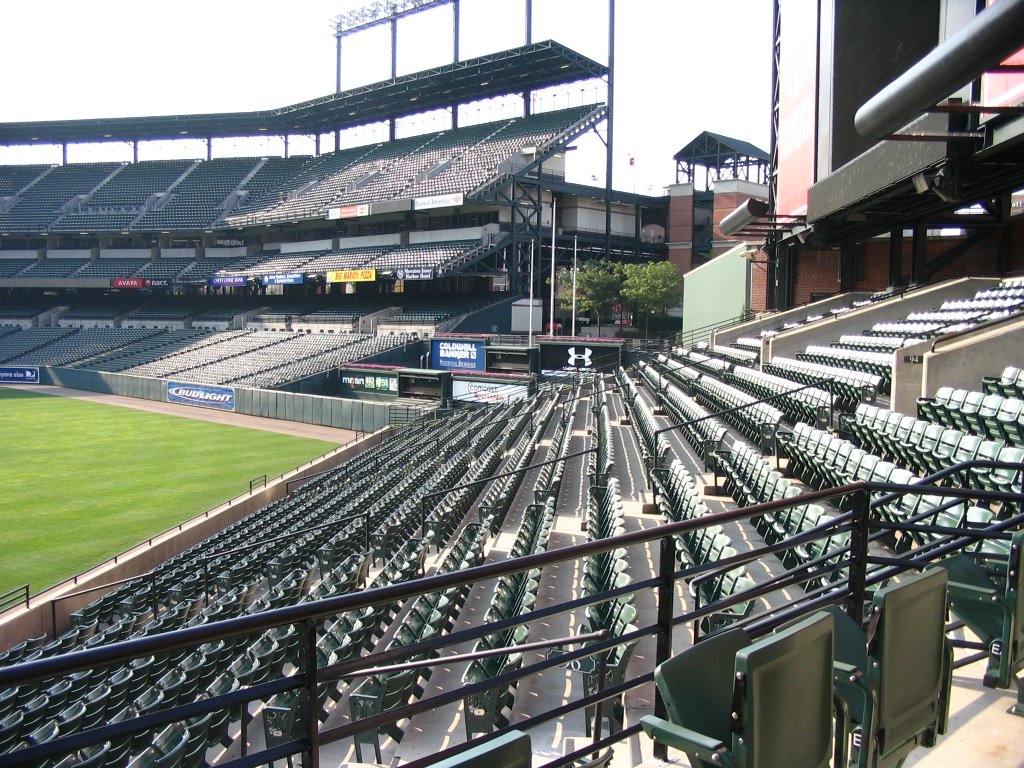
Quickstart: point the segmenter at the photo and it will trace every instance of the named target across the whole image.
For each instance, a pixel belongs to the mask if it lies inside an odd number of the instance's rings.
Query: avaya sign
[[[217,387],[202,385],[168,382],[167,387],[167,401],[187,405],[233,411],[235,406],[234,390],[230,388]]]

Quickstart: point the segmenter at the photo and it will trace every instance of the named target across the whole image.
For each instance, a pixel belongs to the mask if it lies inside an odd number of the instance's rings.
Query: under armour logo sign
[[[591,358],[594,350],[584,347],[582,353],[577,353],[577,347],[571,347],[567,349],[568,355],[567,365],[571,367],[591,367],[592,363]]]

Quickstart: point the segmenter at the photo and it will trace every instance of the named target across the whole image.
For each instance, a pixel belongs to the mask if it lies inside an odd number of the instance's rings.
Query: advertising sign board
[[[230,388],[174,382],[167,382],[167,402],[187,405],[233,411],[235,406],[234,390]]]
[[[289,273],[287,274],[273,274],[261,276],[261,281],[263,285],[276,285],[299,284],[304,283],[304,273]]]
[[[592,344],[580,339],[562,342],[541,342],[540,347],[540,366],[542,370],[585,371],[602,372],[613,371],[619,365],[621,354],[621,347],[610,344]]]
[[[358,282],[371,282],[376,280],[376,269],[350,269],[348,270],[339,270],[326,272],[326,282],[331,283]]]
[[[436,369],[453,370],[466,370],[481,371],[485,370],[485,342],[481,340],[462,340],[440,339],[434,338],[431,344],[431,367]]]
[[[39,371],[38,367],[30,366],[4,366],[0,368],[0,384],[39,384]]]
[[[505,384],[498,382],[481,382],[453,379],[452,386],[452,394],[455,399],[465,401],[481,403],[502,403],[527,398],[528,390],[525,385],[515,384]]]
[[[363,372],[346,372],[342,371],[340,377],[341,387],[346,390],[361,392],[392,394],[398,395],[398,378],[396,374],[390,374]]]
[[[245,275],[215,275],[209,277],[209,285],[212,287],[238,287],[247,285],[247,279]]]

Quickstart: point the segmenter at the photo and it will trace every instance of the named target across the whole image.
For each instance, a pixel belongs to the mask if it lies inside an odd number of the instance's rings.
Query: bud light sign
[[[176,403],[194,406],[233,411],[235,406],[234,391],[230,388],[170,382],[167,385],[167,402]]]
[[[434,338],[432,342],[431,367],[435,369],[485,371],[485,341],[440,339]]]

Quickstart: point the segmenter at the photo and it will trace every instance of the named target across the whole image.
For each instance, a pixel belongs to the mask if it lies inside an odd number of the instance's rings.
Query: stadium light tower
[[[334,35],[336,42],[336,93],[342,93],[342,42],[345,37],[386,23],[390,25],[391,49],[391,79],[397,78],[397,24],[398,20],[436,7],[449,4],[453,6],[453,62],[459,61],[459,29],[460,23],[459,0],[375,0],[338,15],[333,19]],[[395,121],[390,120],[390,139],[395,139]],[[457,112],[453,106],[453,126],[457,126]],[[336,150],[341,134],[335,130]]]
[[[453,25],[455,29],[455,60],[458,61],[458,48],[459,0],[376,0],[336,16],[333,21],[334,30],[337,46],[337,91],[341,92],[341,46],[343,37],[386,23],[390,23],[392,42],[392,78],[396,75],[396,53],[394,45],[396,38],[396,25],[398,20],[442,5],[453,4]]]

